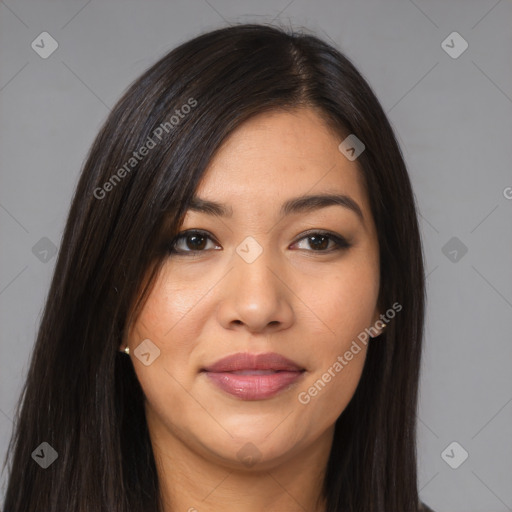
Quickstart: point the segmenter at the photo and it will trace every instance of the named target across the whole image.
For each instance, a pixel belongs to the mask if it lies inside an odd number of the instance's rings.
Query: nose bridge
[[[226,328],[230,324],[243,322],[250,330],[261,330],[270,324],[275,325],[288,326],[293,318],[293,311],[288,292],[280,275],[281,263],[276,261],[273,249],[258,242],[254,236],[248,236],[236,247],[232,263],[234,268],[228,275],[228,289],[225,294],[220,308],[220,320]],[[262,236],[261,240],[269,240]]]
[[[272,300],[278,292],[279,284],[275,282],[276,278],[275,273],[272,269],[277,263],[272,250],[268,244],[268,238],[259,237],[261,243],[253,236],[247,236],[236,248],[233,262],[235,266],[234,273],[237,280],[237,287],[242,293],[248,297],[252,296],[256,297],[262,294],[268,295],[267,300]]]

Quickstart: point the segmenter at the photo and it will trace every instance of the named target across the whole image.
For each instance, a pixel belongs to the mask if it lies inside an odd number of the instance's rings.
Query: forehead
[[[260,114],[245,122],[228,137],[212,159],[198,187],[196,195],[204,199],[210,199],[231,205],[234,213],[246,209],[265,211],[279,207],[288,198],[307,194],[328,193],[349,195],[359,204],[362,210],[368,211],[369,207],[363,178],[357,162],[348,160],[337,148],[343,138],[332,130],[319,115],[310,109],[302,108],[291,111],[274,111]]]

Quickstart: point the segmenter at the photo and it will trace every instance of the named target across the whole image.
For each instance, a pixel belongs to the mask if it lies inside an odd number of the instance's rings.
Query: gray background
[[[1,317],[0,454],[3,458],[11,432],[14,403],[19,396],[56,258],[48,248],[59,245],[72,193],[87,151],[109,110],[130,82],[168,50],[199,33],[237,22],[274,22],[307,29],[335,44],[354,61],[376,92],[399,138],[418,202],[428,275],[428,306],[419,416],[419,483],[422,499],[438,512],[498,512],[512,510],[512,370],[512,264],[512,169],[512,3],[506,0],[456,1],[342,1],[268,0],[233,2],[225,0],[153,1],[19,1],[0,1],[0,89],[1,115],[0,140],[1,163],[0,216],[1,234],[0,299]],[[43,30],[49,32],[60,46],[44,60],[30,46]],[[455,470],[440,455],[455,440],[469,453],[468,459]],[[456,30],[470,45],[458,58],[452,58],[441,45]],[[446,460],[459,461],[461,449],[456,447]],[[460,40],[448,41],[452,52],[461,48]],[[0,504],[4,501],[5,473],[1,481]]]

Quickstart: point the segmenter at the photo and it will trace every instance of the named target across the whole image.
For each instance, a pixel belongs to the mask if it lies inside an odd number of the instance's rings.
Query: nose
[[[232,267],[223,280],[220,303],[217,310],[218,320],[224,328],[246,330],[252,333],[270,333],[289,328],[294,321],[293,292],[287,281],[287,275],[283,266],[277,262],[271,250],[266,249],[253,261],[246,259],[235,252],[233,256]]]

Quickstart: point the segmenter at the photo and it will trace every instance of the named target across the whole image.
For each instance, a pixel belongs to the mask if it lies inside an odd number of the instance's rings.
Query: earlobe
[[[379,335],[379,336],[381,335],[384,329],[387,325],[385,322],[379,319],[375,324],[375,327],[380,330]]]
[[[382,316],[379,310],[378,312],[378,309],[375,313],[373,320],[372,327],[371,331],[378,333],[374,336],[370,337],[375,338],[379,336],[383,333],[384,328],[386,327],[386,323],[382,320]]]

